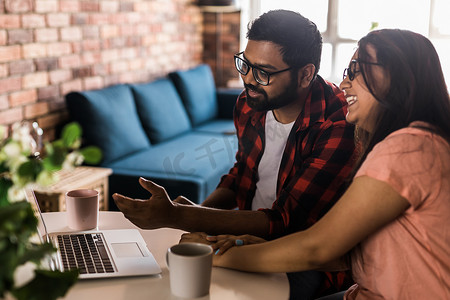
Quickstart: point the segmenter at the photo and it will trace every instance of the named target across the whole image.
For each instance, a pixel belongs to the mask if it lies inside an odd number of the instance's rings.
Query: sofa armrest
[[[242,89],[228,88],[218,88],[216,92],[217,93],[218,109],[218,118],[225,119],[233,119],[233,113],[234,107],[238,98],[242,91]]]

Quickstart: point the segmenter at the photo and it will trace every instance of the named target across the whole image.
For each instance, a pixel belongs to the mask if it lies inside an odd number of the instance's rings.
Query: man
[[[209,234],[250,234],[270,239],[308,228],[329,210],[345,189],[345,178],[350,174],[354,149],[353,127],[345,121],[346,103],[342,93],[336,86],[326,82],[317,74],[320,64],[322,38],[314,23],[295,12],[281,10],[265,13],[252,23],[247,35],[248,41],[245,51],[235,55],[235,63],[244,83],[245,91],[240,95],[235,107],[234,118],[239,144],[235,165],[221,180],[216,190],[200,205],[189,205],[182,196],[171,202],[163,188],[141,178],[141,185],[153,194],[149,200],[137,200],[118,195],[113,196],[120,210],[137,226],[149,229],[163,227],[179,228],[188,231],[203,231]],[[321,272],[303,272],[300,276],[289,275],[291,283],[291,297],[295,299],[298,285],[304,299],[313,295],[324,278]]]

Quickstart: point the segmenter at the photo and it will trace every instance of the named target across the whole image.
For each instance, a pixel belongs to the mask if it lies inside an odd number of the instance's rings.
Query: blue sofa
[[[182,194],[197,203],[201,203],[216,187],[222,175],[228,172],[234,163],[237,144],[232,116],[234,105],[241,90],[231,89],[216,89],[213,77],[209,66],[203,64],[191,69],[173,72],[166,77],[145,84],[119,84],[97,90],[74,92],[65,95],[66,103],[71,119],[80,123],[83,130],[83,144],[99,146],[103,152],[103,160],[101,166],[111,168],[113,172],[109,179],[109,198],[111,211],[117,209],[111,198],[112,193],[120,193],[131,197],[145,199],[149,198],[149,193],[139,185],[138,178],[142,176],[164,186],[172,199]]]

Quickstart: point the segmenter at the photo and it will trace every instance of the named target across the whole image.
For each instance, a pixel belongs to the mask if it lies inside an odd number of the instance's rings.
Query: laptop
[[[79,278],[84,279],[105,278],[114,277],[135,276],[156,275],[161,273],[160,267],[149,250],[140,232],[136,229],[110,230],[71,232],[55,232],[49,233],[40,209],[39,203],[33,190],[27,188],[26,193],[27,200],[32,206],[38,221],[37,231],[41,242],[50,242],[57,249],[56,254],[51,256],[48,261],[50,269],[57,269],[61,271],[75,269],[79,270]]]

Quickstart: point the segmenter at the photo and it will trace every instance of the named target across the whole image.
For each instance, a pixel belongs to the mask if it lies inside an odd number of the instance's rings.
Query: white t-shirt
[[[257,210],[261,208],[271,208],[276,198],[277,179],[282,157],[288,137],[294,123],[283,124],[277,121],[274,116],[272,111],[268,111],[266,114],[265,129],[265,147],[264,152],[258,167],[258,174],[259,180],[256,185],[256,190],[252,205],[252,210]]]

